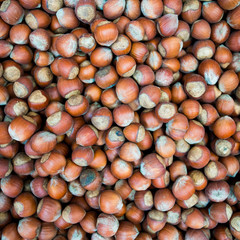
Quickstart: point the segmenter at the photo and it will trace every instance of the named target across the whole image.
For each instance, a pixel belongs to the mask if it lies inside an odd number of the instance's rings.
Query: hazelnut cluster
[[[0,0],[0,233],[3,240],[184,240],[227,240],[240,239],[240,77],[240,0],[13,0]]]

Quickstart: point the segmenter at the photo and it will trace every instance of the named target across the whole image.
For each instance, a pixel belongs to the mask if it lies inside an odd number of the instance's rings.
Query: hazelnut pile
[[[0,0],[0,234],[2,240],[197,240],[240,240],[240,66],[240,0],[12,0]]]

